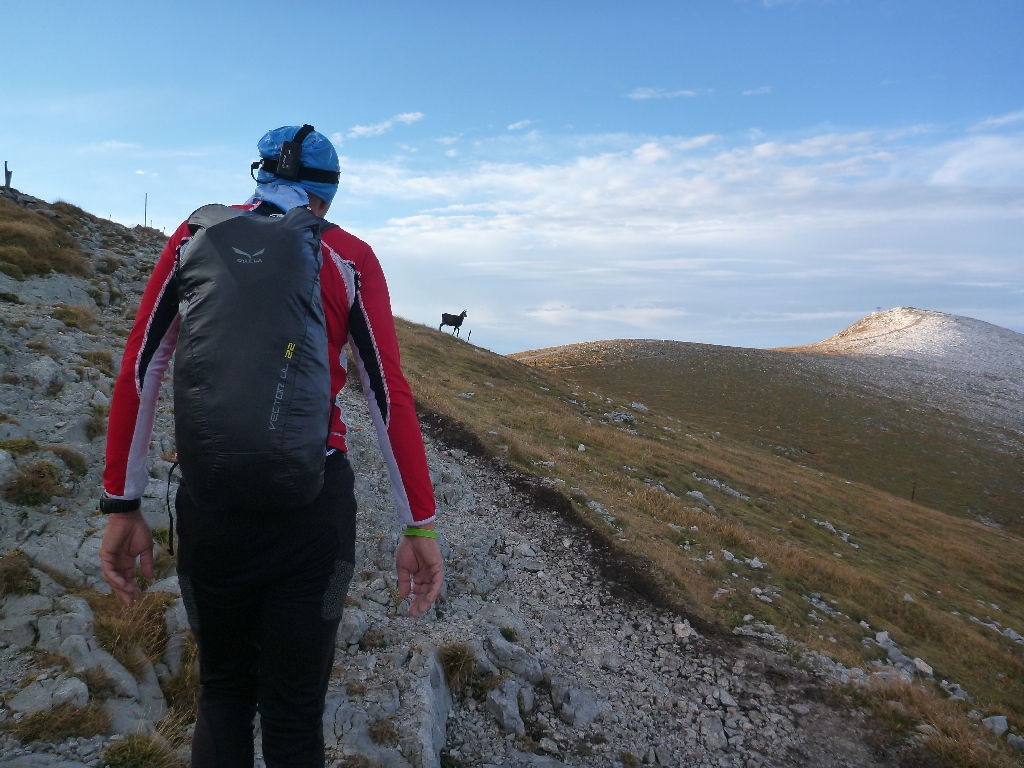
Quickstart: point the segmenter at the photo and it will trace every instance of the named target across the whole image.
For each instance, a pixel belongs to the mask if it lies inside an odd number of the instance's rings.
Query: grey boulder
[[[570,726],[581,728],[590,724],[601,712],[602,707],[600,703],[592,692],[582,687],[572,685],[563,678],[553,678],[551,688],[551,697],[561,719]]]
[[[519,645],[508,642],[499,632],[493,632],[487,636],[486,644],[489,654],[498,667],[509,671],[535,684],[543,680],[543,671],[539,660]]]
[[[982,721],[983,725],[997,736],[1001,736],[1007,732],[1008,728],[1007,718],[1001,715],[984,718]]]
[[[525,725],[519,711],[518,695],[520,690],[520,685],[513,680],[507,679],[491,690],[486,697],[485,706],[487,710],[495,719],[504,731],[508,733],[514,733],[520,736],[525,735]]]

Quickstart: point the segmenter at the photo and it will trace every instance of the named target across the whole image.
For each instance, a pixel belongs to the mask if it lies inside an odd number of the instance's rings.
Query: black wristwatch
[[[100,500],[100,511],[105,514],[128,513],[138,510],[141,505],[141,499],[117,499],[104,496]]]

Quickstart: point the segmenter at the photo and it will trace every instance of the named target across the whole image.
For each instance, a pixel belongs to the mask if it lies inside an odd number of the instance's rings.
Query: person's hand
[[[104,579],[112,589],[125,603],[130,604],[141,597],[141,591],[136,580],[136,558],[140,557],[142,575],[149,580],[153,577],[153,540],[151,530],[139,510],[128,513],[110,513],[99,553]]]
[[[396,561],[399,584],[399,596],[403,600],[409,596],[411,590],[414,597],[409,610],[410,616],[417,617],[429,608],[439,595],[443,581],[443,560],[436,539],[418,536],[404,536],[397,550]],[[422,527],[433,531],[433,523]]]

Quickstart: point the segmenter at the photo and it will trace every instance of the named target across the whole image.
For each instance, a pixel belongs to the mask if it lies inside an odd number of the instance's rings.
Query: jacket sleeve
[[[138,499],[142,497],[148,483],[148,455],[161,383],[174,352],[179,326],[177,291],[174,270],[177,253],[189,236],[188,225],[183,223],[169,239],[149,279],[132,328],[127,340],[113,395],[109,417],[103,487],[109,497],[123,499]]]
[[[366,254],[359,267],[355,295],[349,318],[349,345],[356,364],[383,455],[388,467],[399,520],[406,525],[423,525],[435,519],[435,501],[421,433],[410,388],[402,373],[398,343],[387,285],[378,259],[367,245]]]

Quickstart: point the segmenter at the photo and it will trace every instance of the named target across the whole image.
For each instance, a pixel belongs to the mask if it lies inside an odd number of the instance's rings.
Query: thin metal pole
[[[143,227],[145,227],[148,220],[148,193],[149,192],[145,193],[144,206],[144,214]]]

